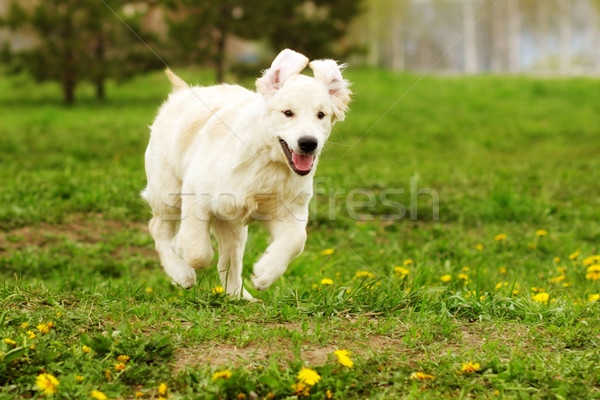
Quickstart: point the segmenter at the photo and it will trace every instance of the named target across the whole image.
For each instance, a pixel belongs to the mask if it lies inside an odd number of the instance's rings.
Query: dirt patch
[[[42,247],[62,242],[66,239],[82,243],[95,243],[104,241],[105,237],[126,230],[141,233],[148,233],[146,224],[135,222],[128,222],[109,220],[104,219],[101,214],[75,216],[68,222],[57,225],[43,223],[37,226],[28,226],[0,233],[0,255],[11,250],[19,250],[28,247]],[[140,246],[127,246],[127,253],[137,252],[146,255],[154,254],[151,248]]]

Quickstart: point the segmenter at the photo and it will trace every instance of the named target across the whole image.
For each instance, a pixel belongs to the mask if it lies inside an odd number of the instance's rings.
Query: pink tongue
[[[293,163],[297,170],[302,171],[307,171],[311,169],[315,156],[313,155],[302,155],[295,153],[297,152],[292,152],[292,159]]]

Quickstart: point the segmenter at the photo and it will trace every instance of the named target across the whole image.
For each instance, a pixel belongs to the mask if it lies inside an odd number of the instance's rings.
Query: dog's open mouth
[[[307,154],[300,154],[291,150],[286,142],[282,139],[280,139],[280,143],[284,153],[292,170],[299,175],[303,176],[308,174],[311,170],[314,162],[315,156]]]

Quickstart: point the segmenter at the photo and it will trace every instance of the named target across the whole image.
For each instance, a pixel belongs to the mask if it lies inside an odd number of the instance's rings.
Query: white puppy
[[[263,222],[271,233],[271,243],[253,269],[252,281],[256,289],[265,290],[285,272],[290,261],[302,251],[305,243],[309,201],[312,196],[312,181],[320,153],[335,122],[344,119],[350,97],[347,81],[342,78],[340,67],[332,60],[309,61],[304,55],[284,49],[256,82],[257,92],[230,85],[191,87],[170,71],[166,71],[175,89],[162,106],[151,128],[151,136],[145,155],[148,185],[142,195],[150,204],[153,214],[149,227],[165,270],[175,283],[187,288],[196,282],[195,270],[207,267],[213,259],[210,231],[215,235],[219,248],[218,272],[227,294],[253,298],[242,286],[243,253],[247,236],[247,224],[255,219]],[[314,78],[299,73],[308,65],[313,70]]]

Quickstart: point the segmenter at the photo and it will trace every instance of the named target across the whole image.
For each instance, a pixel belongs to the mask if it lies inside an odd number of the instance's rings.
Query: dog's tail
[[[166,68],[165,73],[169,79],[172,84],[174,91],[176,91],[189,88],[189,85],[178,76],[172,72],[169,68]]]

